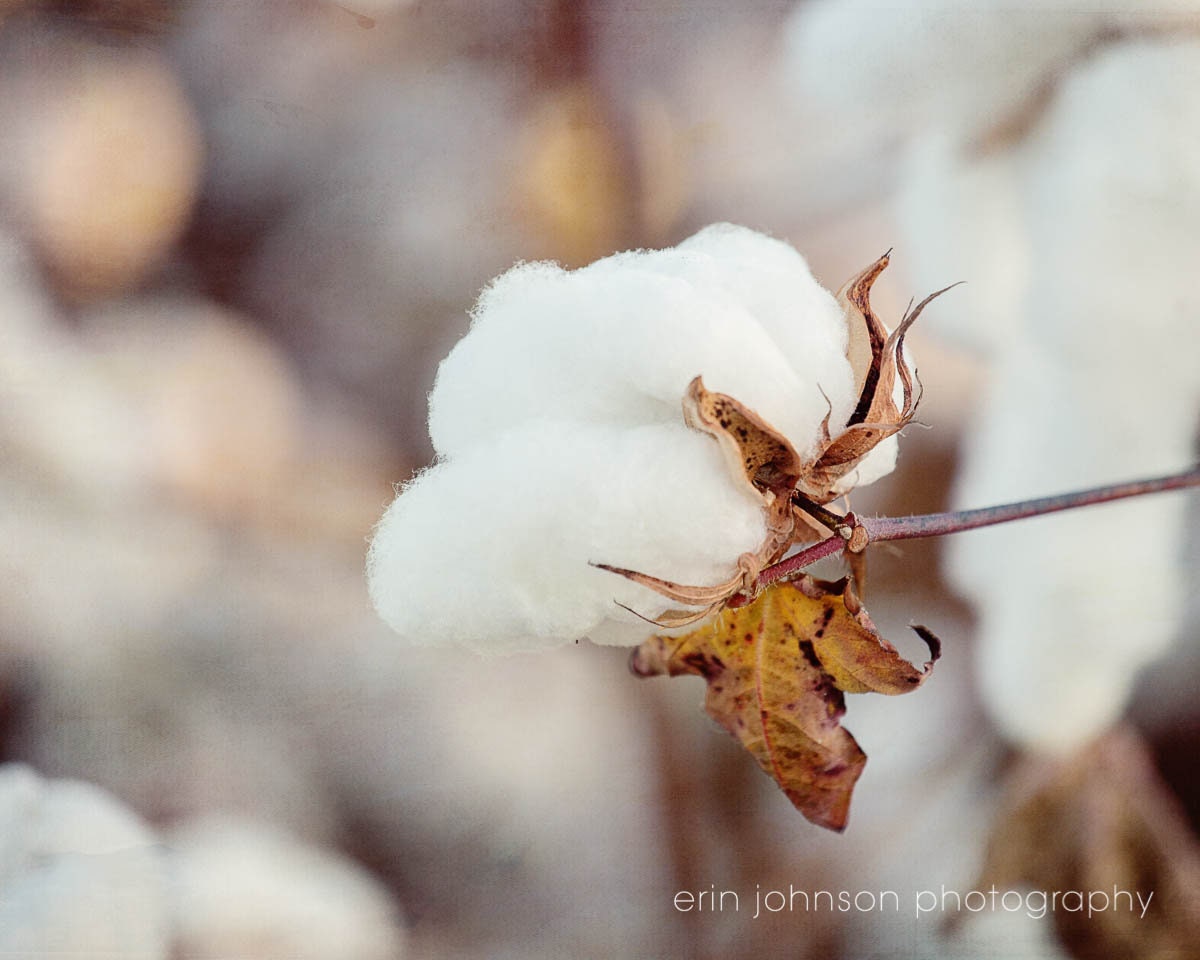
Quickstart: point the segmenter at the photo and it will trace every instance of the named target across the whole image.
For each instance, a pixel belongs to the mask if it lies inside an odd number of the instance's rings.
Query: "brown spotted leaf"
[[[887,640],[878,634],[869,616],[854,593],[850,579],[844,579],[832,584],[803,577],[795,586],[812,601],[807,605],[793,604],[793,616],[806,618],[795,625],[798,631],[810,638],[815,654],[840,690],[849,693],[876,693],[898,695],[909,692],[924,682],[940,653],[940,640],[923,626],[916,625],[912,628],[927,644],[931,657],[922,670],[918,670],[905,660]]]
[[[903,693],[916,688],[928,673],[933,660],[918,672],[878,635],[844,582],[829,584],[806,577],[795,583],[779,583],[766,590],[751,604],[723,611],[717,618],[683,637],[653,636],[634,651],[630,667],[639,676],[695,674],[707,680],[706,711],[747,749],[765,772],[772,776],[801,813],[812,822],[839,832],[846,825],[853,788],[867,759],[850,733],[839,725],[845,711],[843,692]],[[936,639],[924,631],[933,659],[938,658]]]

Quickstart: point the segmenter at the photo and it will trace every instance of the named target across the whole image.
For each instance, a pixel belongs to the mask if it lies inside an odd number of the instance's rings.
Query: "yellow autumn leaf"
[[[826,583],[806,576],[795,582],[776,583],[748,605],[729,609],[683,637],[653,636],[634,651],[630,667],[639,676],[695,674],[706,678],[706,711],[749,751],[763,770],[773,777],[799,811],[814,823],[840,832],[846,825],[853,788],[867,759],[850,733],[839,725],[845,710],[843,692],[903,693],[920,686],[940,652],[936,638],[922,627],[917,630],[930,646],[931,659],[922,672],[907,662],[876,631],[845,581]]]

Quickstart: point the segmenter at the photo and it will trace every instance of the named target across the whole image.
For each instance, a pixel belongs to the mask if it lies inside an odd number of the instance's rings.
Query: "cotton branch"
[[[1185,472],[984,508],[904,517],[859,518],[850,513],[842,519],[836,534],[763,570],[754,584],[760,589],[778,581],[791,578],[816,561],[847,550],[858,554],[871,542],[924,538],[945,535],[1080,507],[1090,506],[1127,498],[1200,486],[1200,464]],[[743,596],[732,599],[730,606],[742,605],[750,598]]]

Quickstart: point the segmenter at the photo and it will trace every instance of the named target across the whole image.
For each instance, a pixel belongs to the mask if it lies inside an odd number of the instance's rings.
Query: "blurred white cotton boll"
[[[194,821],[174,830],[169,839],[175,909],[176,955],[185,960],[205,960],[216,957],[238,957],[247,960],[291,960],[300,956],[330,960],[401,960],[405,952],[405,937],[396,908],[380,885],[355,864],[331,852],[308,846],[275,829],[251,822],[213,817]]]
[[[993,718],[1004,734],[1020,743],[1047,751],[1068,751],[1091,739],[1122,715],[1139,668],[1163,653],[1177,631],[1184,584],[1180,563],[1183,530],[1177,497],[1161,497],[1104,506],[965,534],[947,544],[946,573],[957,588],[974,602],[979,618],[978,686]],[[1089,371],[1070,376],[1058,369],[1059,359],[1035,347],[1014,350],[997,373],[990,401],[967,444],[967,459],[955,499],[964,506],[980,506],[1176,468],[1169,458],[1178,445],[1155,426],[1120,422],[1130,398],[1111,391]]]
[[[1193,34],[1169,35],[1195,4],[1166,2],[1079,5],[1060,0],[1035,7],[1006,0],[966,5],[937,0],[901,5],[846,0],[799,6],[789,26],[794,74],[830,111],[893,130],[901,155],[897,210],[917,287],[966,280],[973,292],[970,311],[936,310],[930,323],[994,361],[991,382],[966,431],[966,448],[955,500],[961,507],[976,507],[1181,469],[1193,460],[1200,382],[1193,350],[1200,300],[1191,278],[1200,256],[1200,107],[1200,47]],[[946,573],[979,615],[981,692],[998,727],[1021,744],[1047,750],[1071,750],[1100,732],[1122,713],[1139,668],[1161,654],[1179,627],[1185,499],[1178,496],[1148,499],[949,538]],[[888,113],[896,102],[911,104],[900,125]],[[854,51],[854,70],[826,70]],[[1127,27],[1150,27],[1155,32],[1124,35]]]
[[[164,960],[167,956],[167,909],[162,858],[155,835],[132,813],[104,791],[82,781],[44,780],[25,765],[11,764],[0,767],[0,955],[10,957],[77,956],[117,956],[131,960]]]
[[[1069,77],[1024,146],[1021,195],[1035,272],[1029,280],[1024,328],[1003,355],[970,442],[956,500],[963,505],[980,505],[1181,469],[1194,459],[1194,434],[1200,403],[1200,378],[1193,354],[1200,298],[1190,278],[1200,257],[1200,106],[1190,93],[1200,82],[1200,43],[1136,43],[1107,50]],[[1069,749],[1098,733],[1123,711],[1138,668],[1161,654],[1178,629],[1184,585],[1181,565],[1185,499],[1177,496],[1151,498],[954,538],[946,567],[958,587],[975,601],[980,612],[982,690],[1002,728],[1021,741],[1050,749]]]
[[[906,139],[924,124],[945,126],[969,142],[1018,112],[1043,84],[1098,35],[1104,24],[1100,14],[1068,4],[1043,4],[1034,9],[1013,0],[985,0],[967,5],[954,0],[879,3],[875,0],[827,0],[798,6],[787,27],[785,61],[793,87],[845,113],[846,122],[886,128]]]
[[[846,366],[841,364],[847,345],[847,328],[835,298],[815,280],[804,258],[790,245],[742,227],[722,222],[708,227],[678,245],[675,251],[661,251],[658,271],[678,275],[695,285],[701,294],[744,304],[787,360],[790,367],[805,384],[818,383],[824,393],[822,415],[829,409],[824,399],[832,406],[831,423],[844,423],[855,401]],[[785,429],[782,410],[768,414],[780,418],[780,429]],[[786,401],[777,399],[773,401],[784,409]],[[811,430],[807,422],[796,429]]]
[[[661,596],[589,564],[606,563],[681,583],[708,584],[728,580],[741,554],[759,549],[766,532],[761,500],[729,468],[712,437],[684,425],[682,400],[690,381],[701,375],[707,389],[731,395],[784,434],[800,455],[815,456],[826,417],[833,434],[841,430],[855,403],[846,318],[834,297],[814,280],[802,256],[778,240],[732,225],[718,223],[672,249],[620,253],[573,272],[545,263],[520,265],[496,280],[480,297],[470,331],[442,363],[430,401],[430,433],[441,462],[408,484],[377,527],[367,564],[371,596],[382,617],[399,633],[418,643],[459,643],[479,649],[514,650],[591,637],[599,642],[632,643],[644,636],[619,626],[640,621],[620,604],[653,618],[668,606]],[[873,451],[854,474],[861,483],[890,471],[896,457],[894,439]]]

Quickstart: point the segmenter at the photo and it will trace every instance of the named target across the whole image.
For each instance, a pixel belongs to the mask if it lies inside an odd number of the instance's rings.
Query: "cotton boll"
[[[1123,506],[1023,525],[1016,531],[981,536],[970,553],[954,551],[951,563],[959,563],[979,608],[979,684],[985,703],[1005,735],[1027,746],[1060,753],[1073,750],[1113,724],[1125,710],[1139,669],[1164,651],[1178,630],[1182,576],[1173,550],[1156,535],[1172,520],[1172,504],[1151,504],[1149,510]],[[980,589],[980,575],[989,577],[986,596]],[[990,564],[980,556],[989,551]]]
[[[834,423],[843,422],[852,407],[850,371],[844,355],[847,328],[834,299],[815,282],[802,258],[786,245],[743,228],[724,225],[704,231],[673,250],[622,253],[569,273],[547,264],[523,265],[500,278],[480,297],[471,331],[443,362],[430,403],[430,432],[438,454],[449,457],[518,420],[546,415],[612,423],[675,422],[687,384],[699,374],[709,389],[734,395],[790,438],[799,451],[811,450],[820,422],[834,403]]]
[[[888,474],[894,469],[899,451],[898,439],[894,436],[882,441],[852,470],[832,486],[836,493],[845,494],[857,487],[867,485]]]
[[[618,601],[649,617],[662,613],[666,603],[660,596],[589,564],[600,561],[687,583],[712,583],[728,578],[740,553],[756,548],[765,535],[764,514],[753,496],[734,485],[716,443],[679,423],[628,428],[556,421],[532,421],[509,430],[420,475],[389,508],[376,531],[369,558],[369,586],[375,606],[394,629],[417,644],[456,643],[493,650],[550,645],[582,637],[607,619],[632,620],[616,605]]]
[[[0,956],[119,956],[133,960],[164,960],[167,956],[167,912],[161,855],[156,838],[133,813],[100,789],[79,781],[46,781],[24,765],[10,764],[0,767]]]
[[[680,403],[688,381],[702,371],[704,360],[698,357],[687,363],[687,372],[661,368],[671,364],[670,353],[689,341],[704,349],[704,333],[739,326],[749,337],[756,333],[748,316],[728,318],[695,297],[687,284],[629,270],[605,283],[595,270],[566,273],[550,265],[538,264],[512,270],[497,281],[481,299],[471,331],[442,363],[430,402],[430,434],[439,456],[455,456],[513,423],[546,415],[616,424],[663,423],[679,417]],[[727,354],[737,343],[736,332],[719,344]],[[696,336],[688,338],[679,318],[685,316]],[[646,383],[647,376],[656,376],[658,382]],[[665,356],[662,367],[654,362]]]
[[[367,567],[375,607],[398,632],[420,643],[456,642],[479,648],[516,649],[590,636],[600,642],[634,643],[642,637],[620,625],[637,622],[620,604],[650,618],[668,606],[658,594],[589,565],[601,562],[683,584],[715,584],[731,578],[741,554],[761,549],[766,521],[760,496],[731,471],[713,437],[685,426],[681,398],[697,375],[711,391],[729,394],[782,433],[802,457],[816,458],[825,421],[836,435],[854,404],[846,319],[836,300],[814,281],[803,258],[780,241],[722,223],[669,250],[624,252],[570,273],[546,262],[519,266],[498,279],[480,298],[470,331],[442,364],[430,402],[430,433],[442,461],[408,485],[376,530]],[[893,467],[897,448],[892,438],[866,457],[840,489],[878,478]]]
[[[1032,301],[1045,316],[1044,329],[1058,349],[1097,372],[1123,372],[1138,378],[1138,388],[1154,391],[1155,424],[1185,418],[1190,432],[1200,391],[1191,350],[1171,348],[1194,339],[1200,295],[1187,279],[1200,255],[1200,103],[1191,93],[1200,83],[1200,42],[1156,43],[1130,43],[1103,53],[1077,73],[1064,87],[1031,140],[1026,204],[1030,211],[1030,231],[1039,259],[1038,283]],[[1134,394],[1130,404],[1146,403],[1146,394]]]
[[[1093,517],[1091,528],[1071,518],[1052,532],[1048,530],[1035,541],[1046,560],[1026,565],[1018,545],[989,538],[985,546],[1024,568],[1024,576],[999,576],[993,588],[1014,598],[1006,604],[990,598],[981,604],[979,679],[981,694],[1002,732],[1016,742],[1040,750],[1066,753],[1084,744],[1117,721],[1125,710],[1139,669],[1164,651],[1177,630],[1181,576],[1170,564],[1152,562],[1147,570],[1137,563],[1159,545],[1150,538],[1135,557],[1125,550],[1119,553],[1101,539]],[[1111,581],[1115,570],[1127,563],[1141,575],[1157,577],[1152,590],[1139,590],[1134,582],[1116,587]],[[1051,567],[1056,563],[1071,572],[1066,578]],[[1112,522],[1125,526],[1120,515]],[[1025,537],[1038,535],[1026,528]]]
[[[251,960],[283,960],[296,957],[320,957],[326,960],[399,960],[405,953],[403,932],[395,907],[384,890],[359,867],[331,852],[306,845],[273,828],[245,821],[214,818],[188,822],[168,837],[175,899],[176,952],[182,958],[242,957]]]
[[[951,551],[954,578],[976,602],[979,613],[979,683],[984,700],[1003,732],[1018,742],[1041,749],[1066,752],[1093,738],[1122,716],[1140,668],[1163,653],[1178,630],[1183,578],[1177,556],[1180,537],[1169,533],[1175,506],[1166,500],[1143,505],[1125,504],[1020,525],[1017,529],[982,533],[973,543]]]

